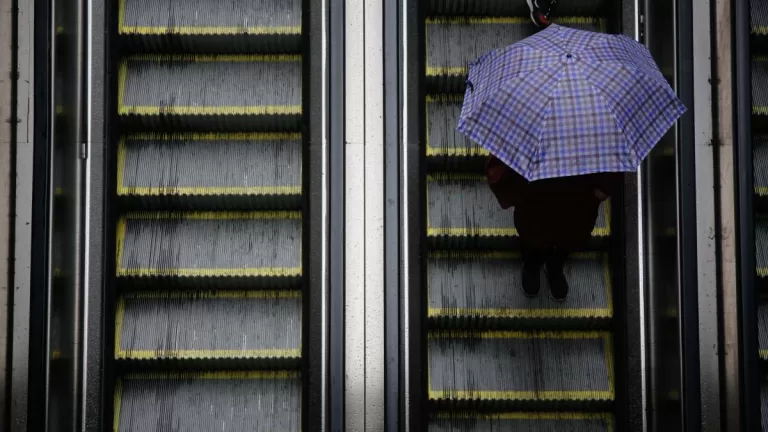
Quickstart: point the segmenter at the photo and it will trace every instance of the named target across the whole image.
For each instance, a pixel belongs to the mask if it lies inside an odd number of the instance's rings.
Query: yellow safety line
[[[759,353],[761,359],[766,360],[768,360],[768,349],[761,349]]]
[[[762,278],[764,278],[768,277],[768,267],[758,267],[757,270],[757,275]]]
[[[120,195],[124,194],[125,189],[124,182],[125,167],[126,163],[127,150],[125,144],[125,137],[121,136],[118,142],[117,161],[117,194]]]
[[[121,61],[119,66],[118,75],[118,100],[117,98],[118,106],[118,111],[122,110],[124,106],[124,101],[125,91],[127,80],[127,61]]]
[[[115,385],[114,405],[113,422],[113,432],[119,432],[120,418],[121,413],[122,391],[122,379],[118,379]]]
[[[120,269],[122,262],[122,257],[125,238],[126,227],[127,221],[125,217],[120,217],[117,224],[116,233],[117,240],[116,249],[116,268]]]
[[[115,359],[121,360],[185,359],[185,360],[201,358],[245,358],[249,359],[270,358],[297,358],[301,357],[301,348],[293,349],[268,349],[257,349],[243,350],[231,349],[213,350],[207,349],[203,350],[189,349],[182,350],[178,349],[120,350],[115,352]]]
[[[186,278],[195,277],[285,277],[301,276],[302,272],[301,266],[295,267],[280,267],[258,268],[196,268],[192,269],[170,268],[120,268],[117,272],[117,277],[150,277],[161,276]]]
[[[123,326],[124,317],[125,313],[125,298],[120,298],[118,302],[116,310],[115,331],[115,350],[116,356],[121,350],[121,338]]]
[[[567,400],[578,401],[599,400],[612,401],[614,397],[613,391],[580,391],[576,390],[564,391],[493,391],[471,390],[453,390],[441,391],[429,390],[429,396],[431,400],[450,399],[479,400],[535,400],[544,401]]]
[[[768,106],[753,106],[753,114],[758,115],[764,116],[768,115]]]
[[[140,35],[144,36],[157,35],[163,36],[167,35],[190,36],[223,36],[236,35],[240,36],[285,35],[301,35],[301,26],[277,26],[273,27],[265,26],[244,27],[230,26],[217,27],[213,26],[184,26],[174,27],[162,26],[158,27],[144,26],[128,26],[122,25],[119,29],[119,34],[124,35]]]
[[[239,141],[257,141],[280,140],[299,140],[303,137],[301,133],[281,133],[269,132],[257,133],[247,132],[229,133],[207,132],[205,133],[138,133],[125,136],[126,141],[140,140],[151,141],[157,140],[162,141],[222,141],[226,140]]]
[[[457,419],[472,420],[476,419],[493,420],[604,420],[609,421],[613,416],[608,413],[563,412],[505,412],[501,413],[465,412],[439,412],[434,416],[439,419]]]
[[[244,220],[274,220],[281,219],[300,220],[302,216],[301,211],[195,211],[191,212],[175,211],[137,211],[128,213],[123,217],[126,219],[149,220]]]
[[[139,115],[146,116],[169,115],[298,115],[302,113],[302,105],[278,105],[256,106],[151,106],[125,106],[121,103],[119,110],[119,115]]]
[[[118,28],[121,33],[125,25],[125,23],[126,0],[119,0],[118,5]]]
[[[247,196],[267,196],[290,195],[299,195],[303,192],[301,186],[264,186],[242,187],[233,186],[217,187],[213,187],[191,186],[187,187],[175,186],[156,186],[152,187],[142,186],[136,186],[126,187],[120,184],[116,193],[120,196],[211,196],[224,195]]]
[[[615,382],[614,384],[615,376],[614,372],[613,351],[613,343],[612,336],[609,332],[603,336],[604,347],[603,346],[608,376],[607,375],[608,380],[610,399],[613,399],[615,394]]]
[[[141,372],[128,374],[123,378],[130,380],[165,380],[169,379],[186,380],[218,380],[241,379],[295,379],[300,377],[299,371],[218,371],[216,372]]]
[[[763,36],[768,35],[768,26],[762,25],[758,25],[751,28],[751,34]]]
[[[162,292],[156,291],[142,291],[126,293],[122,297],[122,299],[129,300],[154,299],[164,300],[167,299],[185,299],[198,300],[221,299],[297,299],[302,297],[301,290],[259,291],[241,291],[212,291],[204,292],[196,291],[192,292],[180,291],[166,291]]]

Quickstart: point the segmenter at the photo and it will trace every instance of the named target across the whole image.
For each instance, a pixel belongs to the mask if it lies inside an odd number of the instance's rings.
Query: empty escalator
[[[120,0],[115,39],[118,45],[115,129],[112,146],[117,149],[115,202],[116,240],[114,342],[114,431],[181,430],[262,431],[302,429],[302,377],[303,179],[302,110],[302,2],[298,0],[235,0],[224,3],[211,0]]]
[[[429,408],[429,429],[439,431],[526,430],[615,431],[616,374],[613,331],[615,276],[611,257],[612,205],[606,201],[600,211],[590,250],[571,257],[564,270],[572,288],[566,303],[557,303],[547,296],[546,278],[542,278],[542,294],[533,300],[525,297],[520,288],[521,267],[512,212],[501,209],[485,181],[483,170],[488,153],[455,131],[462,102],[468,62],[488,51],[511,44],[535,32],[525,2],[459,0],[448,2],[425,1],[426,76],[425,82],[426,223],[428,250],[425,293],[427,306],[426,392]],[[557,24],[606,32],[613,9],[610,2],[600,0],[558,3]]]

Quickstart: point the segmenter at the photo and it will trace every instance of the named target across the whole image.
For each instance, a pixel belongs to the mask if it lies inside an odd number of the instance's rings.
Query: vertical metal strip
[[[401,325],[400,271],[401,267],[400,186],[400,145],[399,40],[399,0],[384,0],[384,23],[383,27],[384,71],[384,207],[385,211],[384,224],[384,270],[385,312],[384,316],[385,330],[385,431],[400,431],[400,413],[402,398],[400,337]]]
[[[345,366],[345,384],[344,389],[345,423],[347,430],[364,431],[366,418],[365,340],[367,327],[365,298],[368,288],[365,283],[366,262],[365,258],[367,246],[365,231],[366,198],[365,103],[366,68],[365,61],[365,37],[360,37],[365,31],[365,2],[358,0],[345,0],[344,96],[345,100],[344,125],[345,157],[343,170],[346,178],[354,180],[344,183],[345,203],[344,207],[345,243],[344,247],[345,285],[344,332]]]
[[[401,327],[403,354],[401,358],[404,390],[404,399],[401,406],[405,431],[421,431],[427,429],[427,401],[426,397],[427,375],[425,332],[427,315],[423,287],[425,268],[426,235],[425,226],[426,204],[424,191],[425,153],[422,145],[425,134],[424,125],[425,101],[424,86],[426,50],[424,34],[424,14],[425,2],[404,0],[400,6],[400,42],[401,52],[399,57],[401,78],[399,89],[401,97],[401,190],[403,194],[401,202],[402,268],[402,283],[401,300],[402,304]]]
[[[751,24],[748,0],[740,0],[732,3],[734,8],[734,45],[736,137],[735,145],[736,169],[738,173],[737,199],[738,203],[738,231],[739,271],[741,330],[741,363],[740,378],[742,390],[742,431],[760,430],[761,426],[758,351],[757,291],[755,285],[756,266],[755,249],[753,197],[754,191],[751,119],[752,107],[750,34]]]
[[[715,123],[719,177],[716,192],[718,196],[718,227],[720,292],[722,332],[722,350],[723,356],[721,374],[723,394],[723,430],[742,431],[740,417],[741,398],[739,380],[740,361],[739,342],[739,319],[737,261],[736,186],[734,135],[733,19],[732,4],[731,0],[715,0],[715,30],[712,34],[716,41],[711,52],[716,64],[715,80],[717,93],[713,101],[716,107],[717,119]]]
[[[385,360],[384,337],[384,202],[382,198],[384,187],[384,88],[383,37],[382,33],[384,0],[364,0],[364,67],[365,71],[364,100],[365,113],[364,117],[365,141],[364,159],[365,207],[364,223],[365,229],[365,364],[365,431],[378,432],[384,430],[384,374]],[[347,430],[355,430],[349,426]]]
[[[302,26],[303,40],[303,118],[304,146],[303,159],[305,167],[303,180],[305,195],[303,243],[308,245],[304,250],[304,261],[308,270],[304,276],[303,335],[303,356],[304,386],[302,409],[302,430],[325,432],[329,428],[327,411],[328,405],[328,308],[329,304],[328,265],[328,120],[329,113],[328,98],[329,73],[328,40],[330,0],[303,0]]]
[[[677,134],[678,208],[678,250],[680,287],[681,293],[680,304],[682,368],[682,384],[683,419],[686,431],[699,431],[701,418],[700,389],[698,295],[696,193],[696,168],[694,130],[695,113],[693,79],[693,0],[677,0],[675,9],[676,19],[676,76],[678,97],[688,109],[678,122]]]
[[[718,304],[718,287],[715,203],[715,151],[713,129],[713,118],[714,112],[712,102],[713,90],[711,78],[713,74],[711,25],[712,21],[710,0],[697,0],[692,4],[693,72],[693,99],[696,109],[694,113],[694,158],[696,193],[697,273],[699,358],[701,407],[720,407],[720,367],[719,356],[720,350]],[[700,431],[719,431],[721,426],[719,409],[701,409]]]
[[[15,156],[14,162],[15,188],[13,237],[13,289],[9,300],[12,308],[11,326],[12,338],[10,344],[10,413],[10,432],[27,432],[28,420],[30,364],[30,315],[33,260],[32,256],[33,190],[35,159],[34,144],[37,131],[45,126],[45,122],[36,123],[35,112],[38,103],[44,103],[44,98],[35,98],[35,90],[39,79],[35,67],[35,45],[37,37],[35,31],[36,2],[16,0],[14,4],[16,13],[13,46],[17,47],[14,57],[16,77],[15,105],[11,108],[15,111],[15,129],[13,137]]]
[[[341,432],[345,430],[344,411],[345,350],[344,346],[345,332],[344,326],[345,294],[345,228],[344,223],[345,205],[345,133],[344,128],[345,110],[344,95],[345,9],[344,0],[330,0],[329,35],[329,52],[330,56],[329,69],[329,176],[330,180],[329,193],[330,218],[329,237],[329,247],[330,307],[329,311],[330,329],[329,337],[330,347],[329,357],[330,363],[330,426],[332,432]]]
[[[83,432],[97,432],[103,430],[103,408],[101,404],[102,380],[104,354],[102,333],[106,327],[103,325],[104,315],[103,300],[106,249],[105,245],[104,214],[106,194],[104,178],[105,118],[107,107],[105,100],[106,77],[105,68],[106,51],[105,46],[105,1],[87,0],[87,40],[86,53],[87,80],[85,86],[87,94],[85,104],[85,138],[89,151],[87,156],[85,185],[86,219],[85,233],[86,237],[85,286],[83,308],[85,312],[83,319],[84,332],[83,337],[83,420],[81,427]]]

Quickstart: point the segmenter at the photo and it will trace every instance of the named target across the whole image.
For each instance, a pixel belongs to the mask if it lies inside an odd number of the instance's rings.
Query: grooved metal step
[[[488,413],[438,413],[430,417],[429,432],[492,432],[499,431],[534,432],[615,432],[615,423],[612,415],[607,413],[580,413],[558,412],[518,412],[487,414]]]
[[[153,361],[218,360],[249,360],[252,366],[257,359],[265,363],[296,363],[301,355],[301,295],[299,291],[224,291],[211,293],[149,292],[127,293],[118,300],[115,327],[115,357],[119,360]]]
[[[537,29],[528,17],[439,17],[426,19],[426,73],[428,90],[436,92],[463,92],[469,63],[487,52],[507,46],[535,33]],[[570,27],[595,31],[605,31],[606,22],[602,19],[589,17],[561,17],[553,20],[559,24]]]
[[[231,0],[224,4],[215,0],[121,0],[119,4],[119,15],[118,32],[129,46],[136,50],[186,52],[240,52],[244,51],[275,52],[300,52],[302,8],[301,0]]]
[[[457,251],[435,251],[430,254],[427,267],[428,315],[431,320],[442,327],[456,327],[497,328],[501,327],[556,328],[560,329],[605,325],[613,315],[611,269],[607,254],[597,253],[576,254],[566,262],[565,273],[570,285],[569,296],[565,302],[556,302],[549,297],[547,280],[542,269],[542,291],[537,298],[527,298],[521,290],[522,263],[518,253]]]
[[[768,56],[754,56],[752,59],[751,74],[753,114],[761,116],[768,116]],[[754,125],[759,127],[759,125]]]
[[[426,103],[426,140],[425,144],[428,163],[435,169],[463,169],[473,171],[482,170],[490,153],[486,150],[460,133],[456,131],[463,101],[464,94],[437,94],[427,96]]]
[[[428,16],[441,16],[445,15],[460,16],[503,16],[507,17],[514,16],[528,18],[530,13],[525,1],[494,0],[422,0],[426,4],[425,8]],[[609,2],[605,0],[579,0],[577,1],[560,1],[556,3],[554,16],[596,16],[603,15],[609,6]]]
[[[538,407],[559,404],[565,407],[603,406],[614,399],[614,389],[612,335],[605,332],[447,331],[430,332],[428,341],[429,385],[428,392],[430,401],[454,406],[475,405],[492,407],[509,406]]]
[[[508,248],[514,245],[509,241],[517,236],[512,210],[501,208],[483,176],[474,174],[440,174],[427,175],[427,237],[438,248],[457,246],[473,248]],[[595,228],[592,234],[594,238],[607,238],[610,234],[610,201],[604,201],[600,208]]]
[[[114,429],[118,432],[175,431],[211,431],[232,432],[251,431],[258,432],[285,431],[301,431],[301,381],[297,371],[280,372],[193,372],[141,373],[124,376],[118,381],[115,391],[115,414]]]
[[[301,99],[301,57],[297,55],[161,55],[148,54],[132,56],[123,60],[119,69],[118,112],[123,122],[129,125],[166,129],[183,127],[189,129],[208,131],[225,129],[242,130],[299,131],[302,110]]]
[[[154,282],[166,287],[204,286],[211,285],[217,289],[226,288],[248,289],[262,284],[296,284],[302,273],[301,246],[301,212],[249,212],[136,212],[125,215],[118,223],[117,254],[117,276],[126,284],[137,284],[141,286]]]
[[[755,215],[754,228],[755,232],[756,252],[755,258],[757,270],[757,274],[760,279],[763,279],[764,284],[768,279],[768,215],[762,214]]]
[[[221,209],[246,208],[296,209],[300,207],[302,190],[302,150],[301,135],[296,133],[224,134],[209,133],[205,134],[139,134],[122,137],[118,150],[118,178],[117,195],[130,206],[144,208],[217,208]]]

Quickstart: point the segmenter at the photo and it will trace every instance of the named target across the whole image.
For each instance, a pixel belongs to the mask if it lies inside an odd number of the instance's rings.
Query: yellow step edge
[[[128,350],[120,349],[115,352],[115,359],[120,360],[179,360],[202,359],[231,359],[235,358],[252,359],[276,359],[283,358],[285,359],[301,357],[301,348],[295,349],[264,349],[242,350],[231,349],[221,350],[195,350],[191,349],[181,350],[172,349],[138,350]]]
[[[449,413],[443,412],[439,412],[433,417],[439,419],[462,419],[471,420],[475,419],[492,420],[582,420],[586,421],[591,420],[604,420],[609,423],[613,423],[613,416],[609,413],[566,412],[514,412],[492,413],[476,412],[478,413],[468,412],[453,412]]]
[[[213,372],[144,372],[130,373],[120,378],[122,380],[222,380],[253,379],[253,380],[284,379],[296,379],[300,377],[300,371],[217,371]]]
[[[508,401],[527,401],[531,400],[540,401],[557,401],[561,400],[578,401],[612,401],[614,398],[614,392],[609,390],[603,391],[492,391],[475,390],[463,391],[450,390],[446,391],[438,391],[429,389],[429,396],[430,400],[442,400],[449,399],[491,401],[505,400]]]

